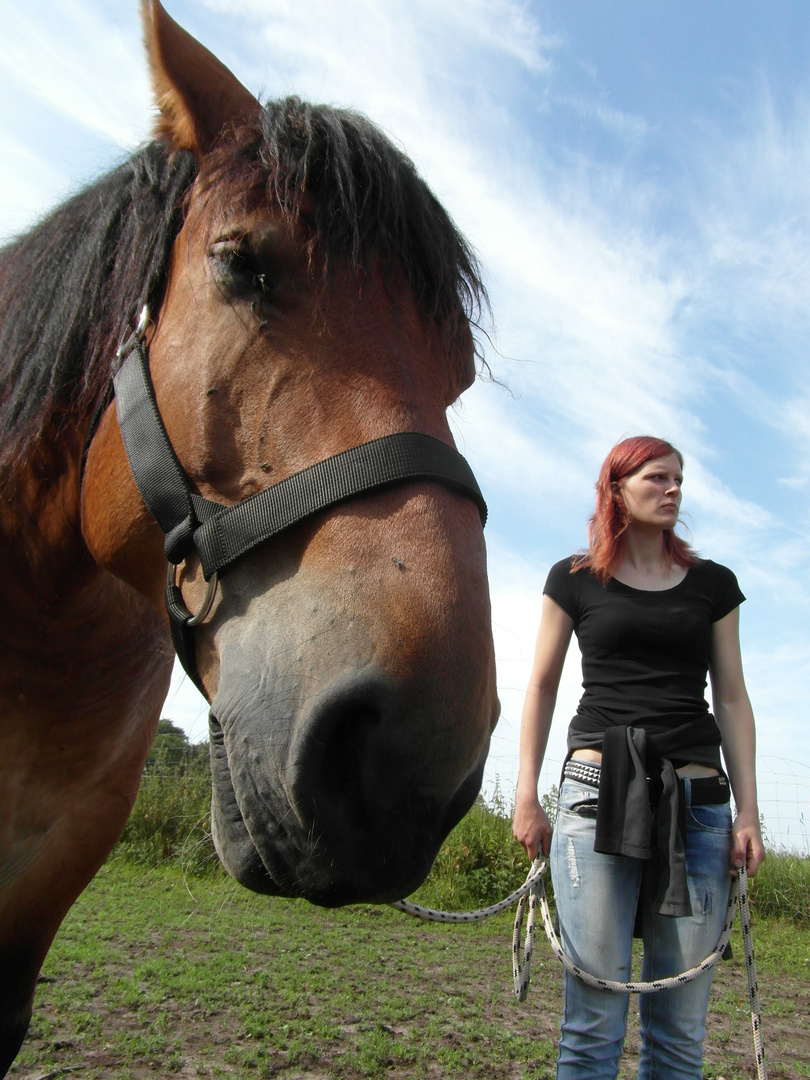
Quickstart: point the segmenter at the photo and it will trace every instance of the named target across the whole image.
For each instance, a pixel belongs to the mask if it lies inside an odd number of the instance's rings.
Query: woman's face
[[[673,528],[678,519],[681,500],[682,468],[677,455],[671,454],[666,457],[651,459],[633,473],[612,485],[615,496],[623,502],[633,524],[644,526],[655,526],[665,530]]]

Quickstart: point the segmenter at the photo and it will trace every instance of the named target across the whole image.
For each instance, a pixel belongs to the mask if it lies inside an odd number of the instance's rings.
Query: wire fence
[[[757,775],[759,804],[765,844],[771,850],[810,858],[810,764],[784,757],[765,755],[757,757]],[[484,782],[484,797],[489,799],[496,787],[507,803],[513,803],[516,779],[514,759],[504,755],[503,761],[499,760],[492,762],[497,771],[495,782]],[[548,792],[558,784],[562,762],[548,757],[543,766],[539,783],[539,792]]]
[[[759,803],[766,846],[772,849],[810,857],[810,765],[787,758],[772,756],[762,756],[757,758],[757,772]]]

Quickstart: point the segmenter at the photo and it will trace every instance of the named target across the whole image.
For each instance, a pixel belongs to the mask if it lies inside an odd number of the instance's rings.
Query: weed
[[[10,1075],[16,1080],[78,1065],[96,1080],[178,1074],[203,1077],[322,1077],[326,1080],[484,1076],[493,1080],[545,1080],[552,1077],[563,987],[560,966],[544,949],[542,935],[536,943],[532,987],[526,1003],[516,1007],[512,993],[510,963],[511,913],[474,926],[449,926],[412,921],[389,909],[362,906],[331,910],[250,894],[222,876],[189,881],[176,860],[154,871],[120,860],[108,863],[68,915],[46,961],[30,1034]],[[800,1063],[810,1060],[810,1036],[801,1020],[809,1006],[810,931],[792,922],[755,917],[755,944],[770,1074],[775,1078],[803,1075]],[[738,928],[733,938],[734,960],[720,966],[711,997],[706,1075],[734,1080],[750,1075],[751,1047],[746,1007],[744,957]],[[637,1035],[630,1034],[623,1076],[632,1075]]]
[[[190,746],[183,732],[163,720],[164,729],[159,733],[148,761],[135,807],[114,856],[152,869],[168,861],[180,862],[188,878],[222,875],[210,835],[210,776],[207,744]],[[427,880],[413,898],[424,905],[454,910],[466,910],[486,906],[503,898],[521,883],[528,869],[525,855],[511,834],[511,809],[497,784],[489,803],[480,797],[442,846]],[[810,926],[810,858],[772,850],[750,884],[751,907],[756,917],[787,918],[798,925]],[[552,823],[556,815],[558,789],[554,788],[541,798]],[[545,885],[553,902],[549,877]]]
[[[810,925],[810,859],[786,852],[770,852],[750,884],[750,901],[752,909],[757,915],[787,918],[806,926]]]

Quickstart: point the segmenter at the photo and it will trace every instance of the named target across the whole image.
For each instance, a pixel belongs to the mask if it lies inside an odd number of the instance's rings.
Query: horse
[[[474,253],[406,156],[363,115],[290,98],[262,104],[155,0],[142,0],[145,40],[157,108],[155,139],[114,170],[74,196],[0,253],[0,559],[3,565],[0,688],[0,1073],[4,1075],[25,1037],[40,967],[63,917],[113,848],[131,811],[177,655],[209,701],[213,839],[224,868],[249,889],[329,905],[396,900],[423,881],[442,841],[476,797],[498,709],[480,490],[452,438],[445,411],[475,379],[480,351],[473,334],[487,298]]]

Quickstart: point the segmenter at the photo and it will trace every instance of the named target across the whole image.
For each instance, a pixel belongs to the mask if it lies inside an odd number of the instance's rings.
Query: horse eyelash
[[[210,251],[210,257],[228,266],[233,274],[250,278],[256,285],[263,295],[268,296],[272,290],[272,282],[268,281],[267,272],[258,270],[255,264],[255,255],[250,249],[240,246],[222,246],[221,250],[217,250],[218,244]],[[255,310],[256,299],[251,304],[251,310]]]

